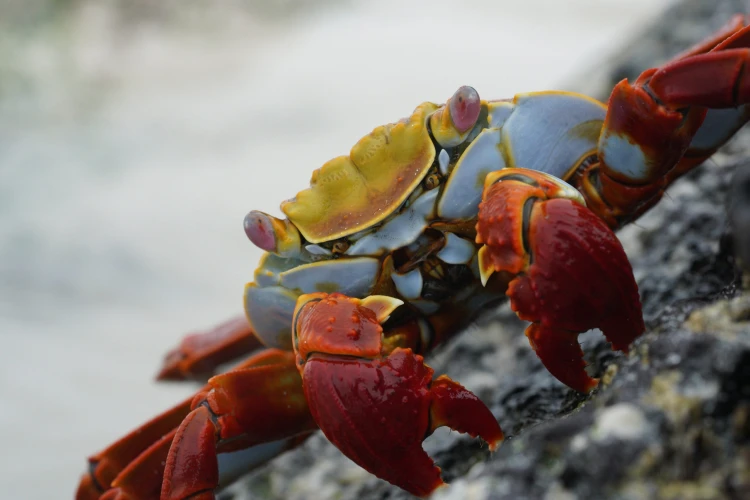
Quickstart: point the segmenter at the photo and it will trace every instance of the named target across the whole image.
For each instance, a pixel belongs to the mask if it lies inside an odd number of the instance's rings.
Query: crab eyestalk
[[[311,414],[329,440],[350,459],[373,474],[415,495],[426,496],[443,484],[439,469],[421,447],[421,442],[437,428],[443,426],[484,439],[494,451],[503,439],[503,433],[491,412],[475,395],[445,376],[432,380],[433,370],[423,363],[423,358],[411,350],[398,347],[389,352],[382,339],[383,331],[381,324],[402,301],[388,297],[373,296],[360,300],[337,294],[319,294],[301,295],[295,312],[294,343],[296,360]]]
[[[441,146],[447,148],[456,146],[464,142],[475,125],[481,113],[482,103],[476,90],[468,86],[461,86],[454,94],[445,105],[434,112],[430,117],[430,126],[433,136]]]
[[[301,238],[298,229],[287,219],[282,220],[262,212],[258,211],[251,211],[246,215],[243,223],[245,232],[247,236],[254,245],[261,249],[275,254],[281,257],[293,257],[298,255],[301,250]]]

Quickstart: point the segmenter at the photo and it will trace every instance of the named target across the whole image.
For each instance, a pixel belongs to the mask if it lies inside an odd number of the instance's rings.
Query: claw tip
[[[493,273],[495,272],[494,267],[488,258],[486,254],[488,250],[486,245],[482,246],[478,252],[478,264],[481,282],[482,286],[486,286],[486,284]]]
[[[384,323],[395,309],[404,304],[403,300],[387,296],[375,295],[373,296],[369,296],[361,300],[361,305],[374,311],[379,323]]]
[[[501,435],[500,437],[492,442],[488,442],[488,446],[490,451],[492,452],[496,452],[500,447],[504,441],[504,436]]]

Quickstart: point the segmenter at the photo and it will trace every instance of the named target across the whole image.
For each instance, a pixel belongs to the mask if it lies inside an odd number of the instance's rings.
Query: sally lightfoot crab
[[[613,232],[653,206],[672,181],[707,158],[747,122],[750,97],[750,29],[739,15],[719,33],[661,67],[644,72],[632,85],[624,80],[615,87],[607,105],[581,95],[564,92],[535,92],[495,101],[482,100],[472,87],[462,87],[444,104],[422,103],[408,118],[377,128],[353,147],[349,155],[333,159],[313,173],[310,187],[282,205],[284,220],[254,210],[245,217],[245,231],[252,242],[266,252],[245,292],[245,318],[234,319],[211,331],[187,337],[168,357],[160,379],[208,378],[221,363],[254,353],[232,370],[212,377],[196,395],[163,413],[89,459],[90,468],[78,488],[77,499],[208,499],[240,474],[299,444],[319,428],[341,452],[370,472],[414,494],[424,497],[443,484],[439,469],[422,449],[421,442],[441,425],[482,438],[494,450],[504,437],[493,414],[474,394],[443,375],[436,378],[421,356],[459,331],[479,311],[507,297],[518,317],[531,323],[525,331],[531,346],[550,373],[576,391],[589,392],[598,384],[585,370],[578,334],[598,327],[616,350],[625,351],[644,330],[638,291],[627,257]]]

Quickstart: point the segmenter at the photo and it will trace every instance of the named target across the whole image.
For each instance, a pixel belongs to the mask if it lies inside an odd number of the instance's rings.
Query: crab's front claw
[[[485,282],[493,272],[504,271],[513,276],[507,291],[513,309],[521,319],[533,322],[525,332],[531,345],[547,369],[558,379],[575,390],[586,393],[597,385],[597,381],[586,374],[582,351],[577,339],[579,333],[595,328],[600,328],[615,350],[627,351],[631,342],[644,331],[639,295],[630,264],[618,239],[605,223],[587,208],[577,191],[561,181],[539,172],[520,169],[507,169],[488,176],[477,224],[477,243],[485,243],[479,253],[480,271]]]
[[[295,351],[310,412],[328,439],[353,461],[375,475],[417,496],[426,496],[443,484],[439,469],[421,447],[421,442],[438,427],[444,426],[484,439],[493,451],[503,439],[502,431],[489,409],[472,393],[445,376],[432,380],[433,370],[423,363],[423,358],[408,348],[396,347],[389,352],[385,346],[394,344],[383,341],[383,329],[380,324],[401,301],[391,298],[374,296],[360,301],[338,294],[313,294],[300,297],[295,315]]]

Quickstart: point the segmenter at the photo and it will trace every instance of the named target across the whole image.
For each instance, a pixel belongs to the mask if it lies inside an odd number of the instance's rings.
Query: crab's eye
[[[441,177],[436,174],[429,174],[425,179],[425,187],[428,191],[429,190],[433,189],[439,186],[440,182],[440,178]]]
[[[247,236],[255,246],[266,251],[273,252],[276,247],[276,238],[272,221],[268,215],[258,211],[251,211],[245,216],[244,223],[244,229]]]
[[[460,134],[469,130],[475,125],[481,110],[481,105],[479,96],[476,90],[469,86],[461,86],[450,99],[450,113],[453,124]]]

